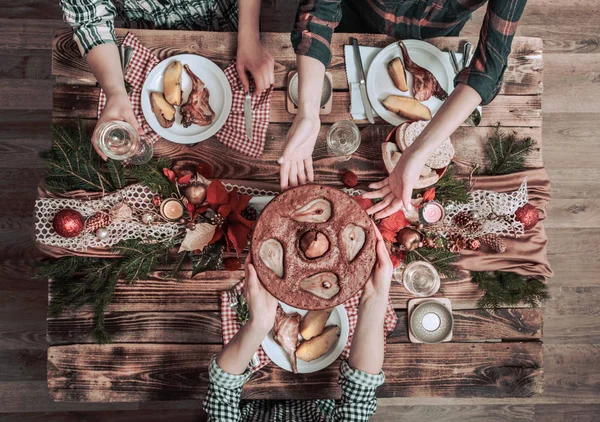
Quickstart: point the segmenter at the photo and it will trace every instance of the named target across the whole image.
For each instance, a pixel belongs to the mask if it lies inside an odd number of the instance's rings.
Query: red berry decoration
[[[515,211],[515,219],[523,224],[525,230],[529,230],[535,226],[539,220],[539,214],[537,208],[530,204],[526,204]]]
[[[357,175],[353,172],[348,170],[343,174],[342,179],[344,185],[349,188],[354,188],[358,183],[358,179]]]
[[[80,213],[72,209],[65,209],[58,212],[54,217],[52,223],[54,230],[60,237],[71,238],[78,236],[84,230],[84,219]]]
[[[235,271],[241,269],[241,264],[238,258],[229,257],[231,258],[226,258],[224,261],[224,268],[229,271]]]
[[[154,206],[159,207],[161,205],[162,201],[162,199],[160,195],[156,195],[152,198],[152,202]]]

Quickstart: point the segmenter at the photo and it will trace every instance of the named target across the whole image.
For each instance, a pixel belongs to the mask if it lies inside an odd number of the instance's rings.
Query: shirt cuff
[[[350,367],[347,361],[343,361],[340,368],[341,376],[351,383],[359,385],[366,388],[375,389],[383,384],[385,380],[385,376],[383,371],[380,371],[380,373],[375,375],[356,369]]]
[[[311,37],[310,34],[305,34],[301,32],[292,32],[291,39],[294,50],[297,55],[311,57],[321,62],[327,68],[331,60],[332,55],[330,50],[327,45]]]
[[[83,25],[75,29],[73,38],[79,49],[82,56],[85,58],[91,49],[98,45],[109,43],[117,44],[116,36],[112,27],[108,25],[87,26]]]
[[[468,85],[478,93],[482,99],[481,105],[487,105],[496,97],[502,85],[502,78],[496,79],[491,77],[485,73],[468,68],[461,71],[454,79],[454,86],[456,87],[460,82]]]
[[[211,361],[209,368],[209,378],[210,382],[220,387],[230,389],[241,388],[251,375],[251,371],[249,367],[243,374],[237,375],[231,374],[227,372],[220,368],[217,362],[216,356],[214,356]]]

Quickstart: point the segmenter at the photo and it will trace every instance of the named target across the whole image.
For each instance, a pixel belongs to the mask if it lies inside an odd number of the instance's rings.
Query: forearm
[[[119,54],[116,44],[111,43],[107,43],[96,46],[89,51],[86,57],[86,60],[91,70],[108,97],[117,94],[126,94],[126,92]]]
[[[236,375],[244,373],[246,370],[250,361],[254,354],[258,349],[261,343],[268,332],[265,328],[260,327],[251,321],[244,325],[232,339],[222,350],[217,357],[217,363],[221,369],[228,373]]]
[[[298,90],[298,95],[299,115],[310,116],[314,117],[319,115],[322,87],[325,75],[325,66],[318,60],[309,56],[297,55],[298,77],[299,77]]]
[[[253,42],[260,42],[259,26],[260,22],[260,16],[261,0],[239,0],[239,17],[238,40],[238,45],[241,40]]]
[[[474,89],[467,85],[460,83],[454,90],[430,122],[425,128],[419,137],[408,149],[414,154],[418,156],[429,157],[438,146],[458,128],[481,102],[481,97]]]
[[[348,362],[351,367],[371,374],[379,374],[382,368],[384,357],[384,321],[388,303],[387,297],[372,296],[363,299],[360,304],[357,323],[352,341]]]

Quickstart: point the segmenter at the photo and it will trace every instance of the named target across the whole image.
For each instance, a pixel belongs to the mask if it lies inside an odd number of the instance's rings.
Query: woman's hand
[[[96,143],[97,129],[101,124],[110,121],[124,121],[128,123],[142,136],[144,135],[144,131],[139,124],[134,114],[131,103],[124,87],[123,88],[122,92],[110,93],[106,93],[107,97],[106,105],[101,115],[96,124],[92,139],[92,143],[97,153],[103,160],[107,159],[106,155],[99,149]]]
[[[255,89],[254,94],[259,94],[274,84],[274,60],[270,53],[264,48],[259,39],[248,39],[243,37],[238,40],[236,67],[240,80],[244,88],[245,92],[248,92],[250,83],[246,72],[250,72],[255,82]]]
[[[401,209],[410,210],[412,206],[411,200],[412,196],[412,192],[419,179],[420,173],[428,158],[426,155],[419,152],[413,152],[408,149],[401,157],[391,174],[387,178],[380,182],[370,184],[369,188],[376,190],[362,194],[363,198],[383,198],[382,201],[367,209],[367,214],[375,214],[375,218],[380,219],[391,215]]]
[[[318,114],[312,115],[299,113],[295,118],[293,123],[288,133],[286,142],[284,146],[282,155],[277,162],[280,164],[280,185],[282,190],[311,182],[314,180],[314,175],[312,159],[312,155],[319,131],[320,127],[320,121]]]
[[[381,234],[373,222],[373,225],[377,240],[376,246],[377,258],[372,274],[363,291],[361,302],[373,299],[376,299],[387,305],[393,270],[393,265]]]
[[[266,335],[272,328],[274,324],[278,304],[278,300],[269,293],[262,285],[259,280],[254,267],[251,263],[250,255],[247,256],[245,270],[245,282],[244,295],[249,307],[250,317],[248,324],[257,329]]]

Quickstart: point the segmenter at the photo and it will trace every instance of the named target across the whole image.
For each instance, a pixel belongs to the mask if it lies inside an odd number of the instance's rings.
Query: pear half
[[[152,110],[160,124],[164,128],[170,128],[175,121],[175,115],[176,111],[175,107],[168,102],[165,98],[164,94],[160,92],[153,92],[150,94],[150,98],[151,106]]]
[[[182,73],[183,67],[181,61],[173,61],[168,66],[165,71],[163,84],[165,98],[168,103],[174,106],[179,106],[182,102]]]

